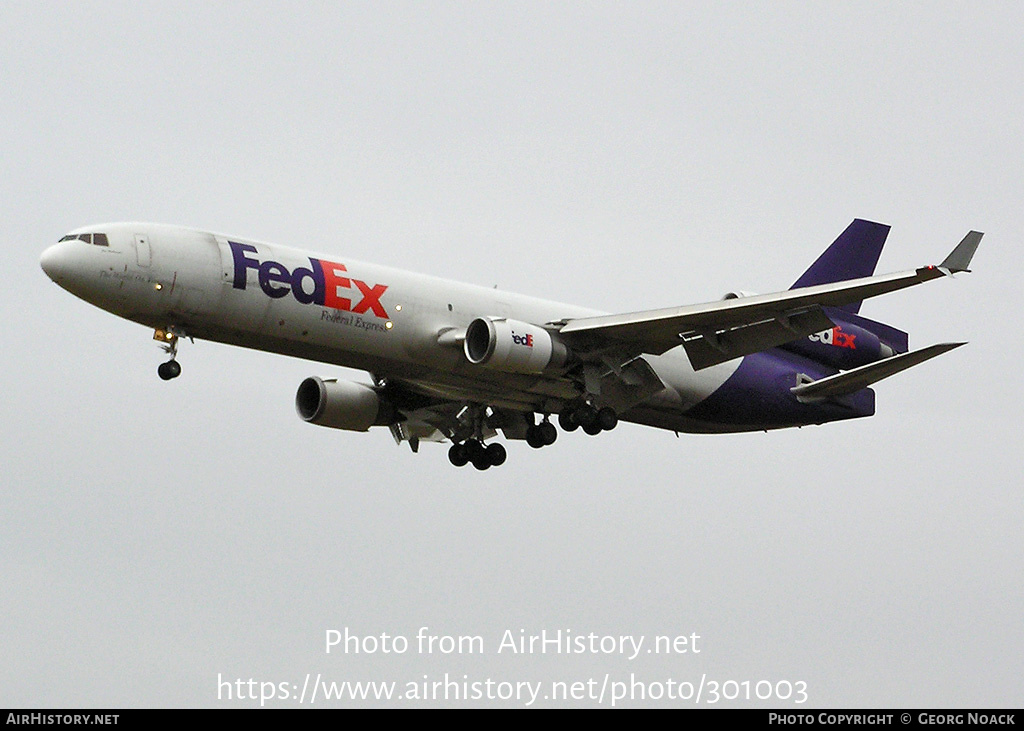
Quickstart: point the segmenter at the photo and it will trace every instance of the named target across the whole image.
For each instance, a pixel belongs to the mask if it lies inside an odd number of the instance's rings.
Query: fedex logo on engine
[[[834,328],[810,335],[809,340],[837,347],[853,349],[857,349],[855,342],[856,335],[843,332],[841,327],[837,326]]]
[[[371,286],[360,280],[345,276],[347,269],[343,264],[309,257],[310,267],[296,267],[292,272],[279,262],[268,260],[262,262],[247,255],[257,253],[256,246],[228,241],[232,252],[234,269],[233,288],[243,290],[247,289],[247,269],[256,270],[260,288],[269,297],[276,299],[284,297],[290,293],[301,304],[313,304],[358,314],[370,312],[379,318],[390,319],[379,299],[387,289],[387,285],[375,284]],[[346,290],[356,289],[361,297],[354,305]]]
[[[534,343],[532,334],[518,335],[513,331],[511,337],[514,344],[521,345],[532,348]]]

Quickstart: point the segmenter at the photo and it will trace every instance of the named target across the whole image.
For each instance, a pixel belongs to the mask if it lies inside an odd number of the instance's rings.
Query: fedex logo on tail
[[[228,241],[232,253],[234,269],[233,288],[243,290],[247,288],[247,272],[250,268],[256,271],[260,288],[269,297],[276,299],[284,297],[290,293],[301,304],[314,304],[339,310],[361,314],[370,312],[380,318],[389,320],[389,316],[379,299],[387,289],[387,285],[375,284],[371,286],[360,280],[348,277],[346,268],[343,264],[309,257],[310,267],[298,267],[290,271],[281,263],[271,260],[261,261],[248,255],[257,253],[256,246]],[[355,304],[349,295],[354,288],[361,297]]]
[[[837,326],[833,328],[808,336],[811,341],[842,348],[857,349],[855,342],[856,335],[843,332],[841,327]]]

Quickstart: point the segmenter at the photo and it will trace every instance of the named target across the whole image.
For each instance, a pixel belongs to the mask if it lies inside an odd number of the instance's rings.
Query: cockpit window
[[[72,234],[66,235],[58,241],[61,242],[76,240],[80,240],[88,244],[103,246],[109,246],[108,236],[104,233],[82,233],[78,234]]]

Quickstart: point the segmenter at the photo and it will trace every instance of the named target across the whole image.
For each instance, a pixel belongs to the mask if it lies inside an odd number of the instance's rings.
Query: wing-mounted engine
[[[420,441],[443,441],[452,434],[459,422],[457,413],[464,408],[463,404],[417,394],[399,384],[376,378],[376,386],[353,382],[309,377],[300,384],[296,394],[296,410],[303,420],[320,426],[355,431],[368,431],[371,426],[388,426],[397,443],[408,442],[413,450],[417,452]],[[492,429],[487,436],[495,434]]]
[[[565,365],[569,358],[569,352],[561,340],[543,327],[515,320],[504,318],[485,317],[473,320],[465,332],[464,352],[470,363],[501,371],[528,374],[539,374],[559,369]]]
[[[309,377],[300,384],[296,394],[296,409],[300,417],[307,422],[332,428],[357,431],[366,431],[372,426],[389,425],[395,421],[395,410],[392,404],[371,386],[353,382]]]

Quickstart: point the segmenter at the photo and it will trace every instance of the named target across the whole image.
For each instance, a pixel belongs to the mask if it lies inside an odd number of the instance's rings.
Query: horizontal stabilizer
[[[956,272],[969,271],[969,265],[975,253],[982,238],[983,233],[971,230],[945,259],[940,266],[952,272]]]
[[[893,356],[882,360],[792,388],[791,392],[802,402],[813,401],[850,394],[860,390],[872,384],[965,344],[961,342],[936,344],[922,349]]]

